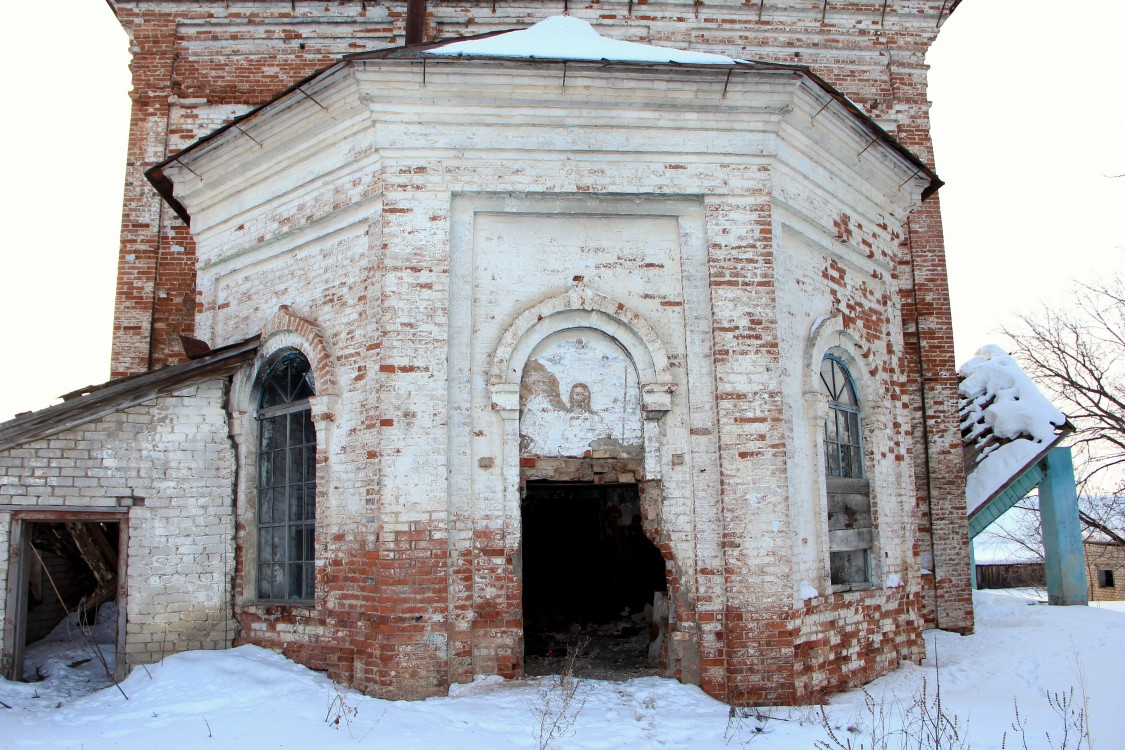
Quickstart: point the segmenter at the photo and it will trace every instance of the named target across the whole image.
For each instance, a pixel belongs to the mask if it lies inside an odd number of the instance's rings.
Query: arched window
[[[309,401],[314,393],[309,363],[300,353],[290,352],[273,362],[262,382],[258,407],[259,435],[257,502],[257,597],[262,600],[312,601],[314,597],[314,546],[316,481],[315,476],[316,439]]]
[[[841,589],[867,584],[870,580],[869,554],[874,540],[869,485],[864,473],[861,425],[861,410],[854,382],[846,366],[836,356],[828,355],[822,360],[820,377],[823,389],[829,399],[829,408],[824,427],[825,472],[827,493],[831,583]]]
[[[863,478],[859,404],[851,376],[841,361],[828,355],[822,362],[821,377],[822,384],[830,399],[828,416],[825,423],[826,472],[828,477]]]

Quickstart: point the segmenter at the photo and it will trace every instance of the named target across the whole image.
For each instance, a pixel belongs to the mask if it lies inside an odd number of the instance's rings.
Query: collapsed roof
[[[1065,416],[1044,397],[1011,356],[998,346],[990,344],[980,348],[974,357],[959,369],[960,415],[965,457],[967,510],[970,517],[1006,488],[1010,482],[1039,460],[1069,432],[1069,424]]]

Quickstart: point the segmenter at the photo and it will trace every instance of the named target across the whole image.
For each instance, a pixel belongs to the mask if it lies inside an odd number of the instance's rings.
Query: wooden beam
[[[115,579],[116,559],[112,565],[106,560],[100,547],[95,538],[95,529],[100,530],[94,523],[66,523],[67,530],[73,539],[83,559],[92,572],[100,587]]]

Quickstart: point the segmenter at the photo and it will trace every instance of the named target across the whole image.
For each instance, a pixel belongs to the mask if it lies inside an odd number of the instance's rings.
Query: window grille
[[[836,357],[830,355],[823,358],[820,375],[823,390],[829,398],[829,409],[824,426],[825,471],[828,506],[828,525],[831,584],[839,589],[865,586],[870,580],[870,550],[873,544],[873,526],[869,484],[864,472],[861,430],[861,410],[854,383],[845,365]]]
[[[831,477],[860,478],[864,477],[860,428],[860,413],[858,400],[852,379],[845,366],[837,358],[829,356],[822,361],[821,380],[824,389],[830,397],[829,413],[824,426],[827,475]]]
[[[257,501],[257,596],[263,600],[314,600],[315,559],[314,548],[316,501],[315,461],[316,457],[316,439],[309,400],[314,393],[308,361],[298,353],[290,353],[272,364],[262,384],[258,414],[259,434]]]

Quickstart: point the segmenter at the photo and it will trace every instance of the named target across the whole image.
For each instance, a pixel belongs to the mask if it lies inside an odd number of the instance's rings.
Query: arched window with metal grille
[[[820,376],[822,388],[830,400],[824,427],[825,474],[828,504],[828,523],[831,581],[834,588],[843,589],[867,585],[870,580],[870,553],[873,543],[873,530],[869,483],[865,476],[862,437],[861,409],[854,380],[843,361],[834,355],[828,355],[822,360]]]
[[[316,504],[316,436],[309,399],[315,394],[308,360],[298,352],[287,352],[271,363],[261,383],[257,416],[259,431],[256,530],[257,534],[257,599],[267,601],[310,602],[314,599],[315,565],[314,545]]]

